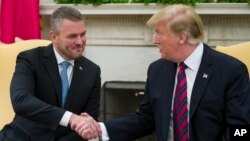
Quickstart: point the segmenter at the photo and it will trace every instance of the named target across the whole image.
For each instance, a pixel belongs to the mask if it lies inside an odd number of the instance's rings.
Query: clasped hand
[[[72,130],[76,131],[83,139],[93,139],[101,136],[101,130],[100,126],[91,116],[86,113],[83,113],[80,115],[73,114],[70,119],[69,123]]]

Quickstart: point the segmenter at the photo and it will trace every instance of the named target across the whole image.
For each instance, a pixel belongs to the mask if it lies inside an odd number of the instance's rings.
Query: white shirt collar
[[[201,42],[193,52],[184,62],[188,67],[189,68],[194,71],[198,71],[201,61],[204,48],[204,46],[202,42]]]
[[[65,60],[57,51],[53,45],[53,48],[55,55],[58,65],[63,62],[66,61],[68,60]],[[74,60],[69,60],[68,62],[73,66],[74,66]]]

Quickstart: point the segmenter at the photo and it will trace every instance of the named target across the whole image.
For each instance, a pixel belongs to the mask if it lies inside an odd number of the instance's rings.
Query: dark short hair
[[[50,30],[54,31],[57,35],[58,33],[59,35],[60,29],[59,27],[62,25],[63,20],[66,19],[73,21],[83,21],[84,19],[81,13],[76,9],[72,7],[68,6],[63,6],[61,7],[60,7],[53,12],[50,19]]]

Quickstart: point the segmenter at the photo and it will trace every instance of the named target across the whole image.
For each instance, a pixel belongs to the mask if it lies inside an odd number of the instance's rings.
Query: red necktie
[[[177,84],[175,93],[174,98],[173,117],[174,138],[174,141],[188,141],[188,119],[187,100],[187,82],[185,72],[185,68],[187,67],[184,63],[180,63],[179,66],[179,70],[177,76]]]

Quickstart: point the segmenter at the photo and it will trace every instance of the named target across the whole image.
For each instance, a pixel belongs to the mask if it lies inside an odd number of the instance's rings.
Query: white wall
[[[53,3],[55,2],[52,0],[40,0],[40,2],[39,0],[40,4],[44,4]]]
[[[147,69],[150,63],[159,58],[160,58],[160,53],[159,53],[157,48],[155,47],[134,47],[110,46],[87,46],[85,52],[85,56],[90,59],[96,63],[101,67],[101,71],[102,83],[106,81],[114,80],[133,81],[146,81],[146,79]]]

